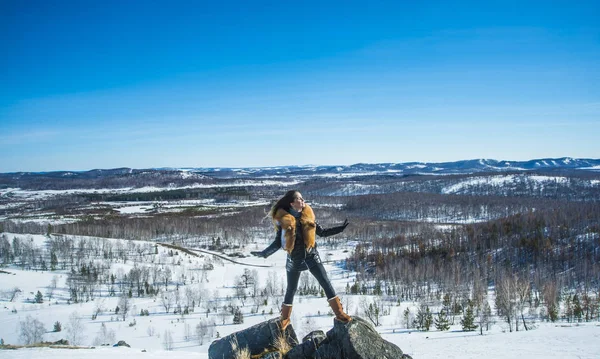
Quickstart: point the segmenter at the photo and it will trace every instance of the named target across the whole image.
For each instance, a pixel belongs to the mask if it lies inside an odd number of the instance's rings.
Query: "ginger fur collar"
[[[294,247],[296,235],[296,218],[284,209],[278,209],[273,219],[275,227],[280,226],[284,230],[285,242],[285,249],[290,255]],[[306,204],[302,211],[299,219],[302,225],[303,238],[306,250],[308,250],[315,247],[316,225],[314,211]]]

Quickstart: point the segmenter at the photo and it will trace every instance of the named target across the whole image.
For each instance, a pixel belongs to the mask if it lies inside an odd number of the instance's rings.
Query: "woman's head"
[[[301,193],[296,190],[291,190],[287,192],[286,191],[285,195],[274,204],[269,214],[273,219],[278,209],[283,209],[289,212],[291,208],[299,212],[301,212],[305,204],[303,199]]]

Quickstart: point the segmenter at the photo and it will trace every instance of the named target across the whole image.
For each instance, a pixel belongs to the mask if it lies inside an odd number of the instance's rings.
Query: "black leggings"
[[[330,299],[336,296],[335,291],[332,286],[327,276],[327,274],[322,264],[320,262],[308,269],[311,273],[317,280],[325,292],[327,299]],[[297,289],[299,280],[301,273],[300,271],[287,271],[287,287],[283,303],[289,305],[293,304],[293,300]]]

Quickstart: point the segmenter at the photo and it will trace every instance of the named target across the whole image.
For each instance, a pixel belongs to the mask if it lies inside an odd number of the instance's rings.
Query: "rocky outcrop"
[[[209,359],[235,359],[236,352],[245,348],[249,351],[253,358],[270,359],[280,358],[285,359],[402,359],[411,359],[398,346],[383,339],[372,325],[360,317],[354,316],[352,321],[345,323],[335,320],[333,328],[326,333],[322,331],[315,331],[303,338],[302,342],[298,343],[291,323],[283,334],[284,341],[289,344],[288,349],[276,344],[277,338],[281,336],[278,325],[278,319],[272,319],[226,337],[212,343],[209,349]]]
[[[282,346],[288,346],[292,347],[298,344],[297,337],[292,325],[288,325],[284,333],[281,332],[279,324],[279,318],[275,318],[268,321],[263,322],[215,341],[210,345],[208,353],[210,359],[234,359],[236,356],[236,352],[247,349],[253,358],[277,358],[276,356],[266,357],[271,352],[280,352]],[[284,343],[280,344],[281,339]]]

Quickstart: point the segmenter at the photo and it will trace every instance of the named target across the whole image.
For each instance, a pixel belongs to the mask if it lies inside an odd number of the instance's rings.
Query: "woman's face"
[[[301,212],[305,205],[305,203],[300,192],[296,192],[295,197],[294,195],[294,200],[291,204],[291,207],[295,210],[299,212]]]

